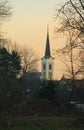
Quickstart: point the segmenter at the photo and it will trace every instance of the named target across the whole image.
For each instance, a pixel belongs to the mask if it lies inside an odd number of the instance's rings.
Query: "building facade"
[[[42,69],[41,74],[41,79],[44,80],[53,80],[54,64],[54,59],[51,55],[50,48],[49,33],[49,29],[47,26],[47,36],[46,43],[45,54],[43,58],[41,58],[41,67],[42,67],[41,71]]]

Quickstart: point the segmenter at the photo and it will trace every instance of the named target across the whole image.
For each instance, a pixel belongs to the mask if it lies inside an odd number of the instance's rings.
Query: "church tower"
[[[41,60],[42,68],[41,75],[41,79],[44,80],[53,80],[53,69],[54,65],[53,67],[54,63],[54,59],[51,55],[50,48],[49,33],[49,29],[47,26],[47,36],[46,43],[45,54],[43,58]]]

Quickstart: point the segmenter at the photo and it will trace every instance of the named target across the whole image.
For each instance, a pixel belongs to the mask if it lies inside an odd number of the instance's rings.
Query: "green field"
[[[84,130],[84,128],[83,123],[79,123],[81,122],[77,119],[72,117],[73,118],[69,117],[71,118],[67,117],[44,117],[33,116],[29,117],[18,118],[14,120],[13,119],[12,126],[10,127],[4,127],[6,126],[0,127],[0,130]]]

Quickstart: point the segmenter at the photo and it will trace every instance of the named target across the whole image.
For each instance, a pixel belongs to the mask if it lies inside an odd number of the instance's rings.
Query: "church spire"
[[[51,56],[50,53],[50,48],[49,35],[49,26],[47,24],[47,34],[46,45],[45,54],[45,58],[49,58]]]

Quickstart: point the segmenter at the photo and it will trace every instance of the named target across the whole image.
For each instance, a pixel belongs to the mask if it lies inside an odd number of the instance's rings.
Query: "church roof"
[[[64,91],[62,90],[67,91],[72,91],[71,87],[68,85],[64,77],[65,76],[63,76],[59,83],[58,88],[57,86],[57,90]]]
[[[46,43],[45,56],[43,57],[47,58],[51,57],[50,51],[50,47],[49,36],[49,28],[47,26],[47,36]]]

